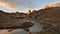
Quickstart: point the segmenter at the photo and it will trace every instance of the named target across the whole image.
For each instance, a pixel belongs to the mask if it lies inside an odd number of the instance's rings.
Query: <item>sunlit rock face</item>
[[[7,32],[9,31],[5,29],[6,30],[0,30],[0,34],[27,34],[29,33],[25,31],[22,29],[16,29],[11,32]],[[43,25],[39,23],[35,23],[34,26],[29,28],[31,30],[29,32],[38,32],[42,30],[43,26]]]

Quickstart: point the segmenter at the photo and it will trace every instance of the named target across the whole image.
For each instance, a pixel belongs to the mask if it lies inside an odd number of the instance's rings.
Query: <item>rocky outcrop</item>
[[[29,17],[28,16],[28,14],[26,13],[18,13],[20,12],[12,13],[8,13],[1,10],[0,11],[0,20],[1,22],[4,21],[15,19],[21,19]]]
[[[31,17],[37,20],[42,21],[47,24],[53,25],[51,26],[54,27],[56,29],[58,29],[56,30],[60,32],[60,7],[47,7],[47,8],[36,11],[33,12],[32,10],[32,13],[30,15]],[[32,17],[32,15],[33,15],[33,16]]]

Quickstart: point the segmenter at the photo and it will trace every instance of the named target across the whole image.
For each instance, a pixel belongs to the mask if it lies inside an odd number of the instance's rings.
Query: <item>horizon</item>
[[[32,0],[34,1],[30,0],[0,0],[0,10],[2,10],[9,13],[19,11],[17,12],[22,12],[26,13],[28,10],[38,10],[44,8],[45,6],[52,5],[56,3],[58,3],[56,2],[60,3],[60,0],[42,0],[44,1],[40,0]],[[14,1],[14,2],[13,3],[13,1]],[[24,2],[24,3],[23,4],[23,2]],[[57,5],[58,4],[56,4],[56,5]]]

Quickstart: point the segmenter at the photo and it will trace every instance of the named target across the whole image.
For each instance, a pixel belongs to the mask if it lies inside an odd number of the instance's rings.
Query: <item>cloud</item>
[[[28,0],[0,0],[0,5],[7,8],[11,9],[20,8],[22,6],[30,8],[35,8],[36,6],[36,4],[32,3]]]
[[[8,1],[10,0],[0,0],[0,5],[1,5],[7,8],[12,9],[17,7],[18,5],[19,7],[19,4],[15,2],[10,2],[13,0]]]
[[[60,1],[56,1],[58,2],[55,2],[47,6],[60,6]]]

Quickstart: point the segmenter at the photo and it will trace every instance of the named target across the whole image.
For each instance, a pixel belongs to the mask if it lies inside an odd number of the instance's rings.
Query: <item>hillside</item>
[[[11,20],[20,19],[25,19],[29,16],[25,13],[18,13],[20,12],[12,13],[8,13],[1,10],[0,11],[0,22],[11,21]]]
[[[9,16],[5,16],[9,14],[1,10],[0,11],[0,22],[2,22],[6,21],[10,19]]]
[[[46,8],[38,10],[39,11],[33,10],[30,14],[24,13],[18,13],[20,12],[12,13],[7,13],[1,10],[0,11],[0,22],[4,22],[9,20],[9,21],[13,20],[18,19],[17,22],[19,19],[23,19],[34,20],[32,21],[37,20],[42,22],[46,25],[47,25],[45,29],[45,26],[41,32],[36,32],[39,34],[60,34],[60,7],[52,7],[46,6]]]
[[[32,13],[30,14],[32,18],[35,17],[35,19],[42,21],[49,21],[47,20],[52,21],[60,21],[60,7],[54,7],[52,8],[47,8],[36,11],[32,11]],[[33,16],[32,17],[32,15],[33,15]]]
[[[47,25],[49,25],[46,27],[52,28],[50,29],[56,32],[54,33],[58,32],[57,33],[59,32],[59,34],[60,34],[60,11],[60,7],[47,7],[49,8],[45,7],[47,8],[43,9],[36,11],[37,10],[32,11],[30,15],[28,15],[32,17],[30,18],[34,18],[34,20],[42,21],[43,22]],[[48,34],[47,32],[49,31],[46,30],[45,33]],[[52,34],[52,32],[50,32],[48,33]]]

